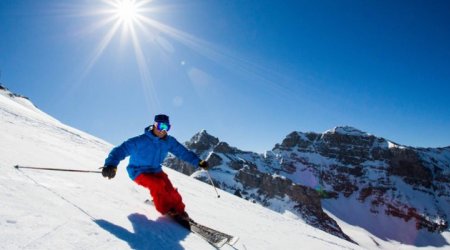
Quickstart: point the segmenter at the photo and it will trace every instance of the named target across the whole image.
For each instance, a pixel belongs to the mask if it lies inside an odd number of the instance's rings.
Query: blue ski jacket
[[[142,173],[157,173],[162,171],[161,163],[164,161],[169,152],[173,154],[177,157],[197,167],[201,159],[193,152],[188,150],[173,137],[168,135],[162,139],[154,135],[151,130],[152,126],[146,128],[144,134],[129,139],[113,149],[105,161],[105,166],[117,166],[121,160],[125,159],[128,156],[130,156],[129,163],[127,170],[129,177],[134,180]]]

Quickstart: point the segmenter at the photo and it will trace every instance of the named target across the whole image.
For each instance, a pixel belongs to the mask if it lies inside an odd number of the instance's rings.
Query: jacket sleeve
[[[176,138],[171,137],[169,143],[169,152],[173,154],[178,158],[191,164],[196,167],[197,167],[200,161],[201,161],[199,157],[193,152],[189,150],[175,139]]]
[[[132,151],[134,147],[134,143],[132,139],[129,139],[118,146],[112,149],[105,161],[105,166],[117,166],[120,162],[121,161],[131,154]]]

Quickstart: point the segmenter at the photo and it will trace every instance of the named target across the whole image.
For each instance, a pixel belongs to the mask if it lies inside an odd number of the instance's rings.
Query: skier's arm
[[[134,144],[131,138],[120,145],[114,148],[109,154],[105,161],[105,166],[118,166],[119,163],[128,156],[130,155],[134,145]]]
[[[189,150],[176,140],[175,138],[171,137],[169,142],[170,148],[169,146],[169,151],[177,157],[184,161],[185,161],[197,167],[200,161],[201,161],[199,157],[193,152]]]

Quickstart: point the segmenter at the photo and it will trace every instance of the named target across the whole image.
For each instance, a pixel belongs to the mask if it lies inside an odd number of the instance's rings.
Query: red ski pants
[[[184,213],[185,206],[182,201],[182,197],[174,187],[168,178],[167,174],[163,172],[157,173],[143,173],[138,176],[135,180],[136,183],[148,189],[153,199],[156,210],[162,214],[167,214],[171,209],[178,213]]]

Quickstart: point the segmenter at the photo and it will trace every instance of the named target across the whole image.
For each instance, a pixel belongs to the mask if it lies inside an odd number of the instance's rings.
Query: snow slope
[[[0,97],[0,249],[215,249],[195,235],[188,232],[156,212],[153,207],[144,203],[149,196],[147,191],[130,181],[125,171],[126,162],[122,162],[116,178],[109,180],[102,178],[100,174],[28,170],[17,170],[12,167],[16,164],[40,167],[69,168],[95,170],[101,166],[112,145],[92,136],[63,124],[39,110],[27,100],[21,97],[9,95],[9,91],[1,89]],[[307,225],[303,222],[274,212],[224,192],[217,199],[211,186],[169,169],[165,169],[171,179],[182,195],[191,216],[199,222],[240,237],[240,241],[234,247],[226,246],[222,249],[360,249],[360,247]]]

